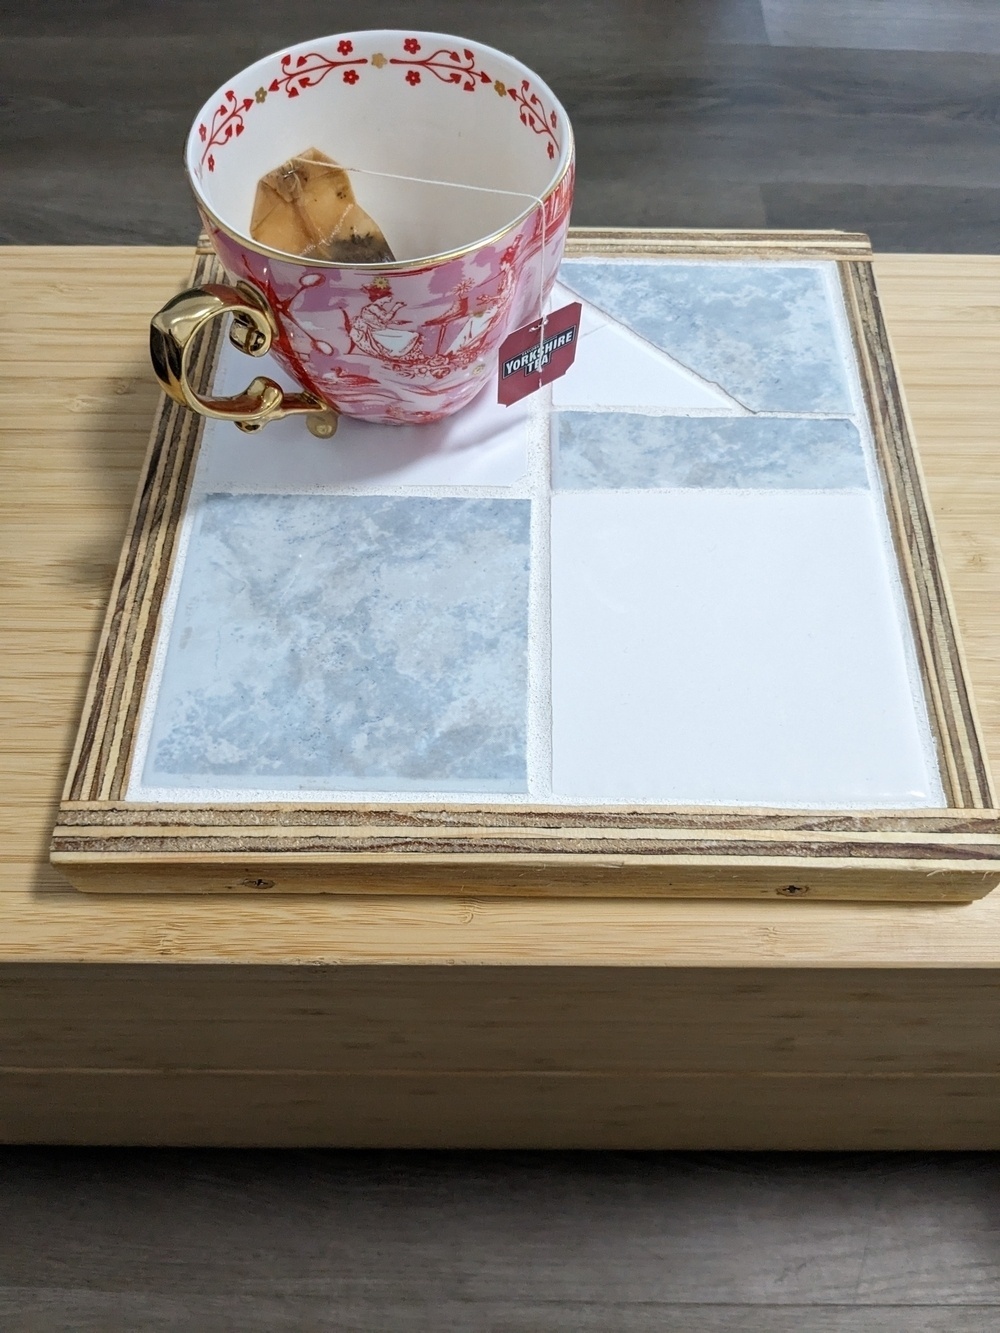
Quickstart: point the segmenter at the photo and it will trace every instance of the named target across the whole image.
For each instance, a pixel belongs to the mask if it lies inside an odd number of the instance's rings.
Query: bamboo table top
[[[1000,964],[1000,892],[968,906],[718,902],[309,897],[284,899],[90,896],[73,892],[47,862],[47,846],[96,640],[157,395],[145,352],[148,318],[189,274],[190,251],[183,248],[10,248],[0,249],[0,270],[6,299],[0,311],[0,587],[4,649],[0,662],[0,733],[5,738],[0,778],[0,961],[324,963],[409,963],[633,965],[680,967],[980,967]],[[877,260],[876,271],[923,459],[994,774],[1000,780],[1000,299],[1000,257],[892,256]]]

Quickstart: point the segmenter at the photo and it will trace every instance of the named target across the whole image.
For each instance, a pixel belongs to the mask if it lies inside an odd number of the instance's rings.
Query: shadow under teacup
[[[153,364],[166,391],[198,412],[254,430],[279,417],[304,412],[314,434],[332,435],[339,412],[378,423],[419,423],[439,420],[464,406],[491,380],[498,349],[508,332],[539,315],[560,263],[573,194],[573,138],[568,116],[545,84],[511,56],[466,39],[426,32],[375,30],[329,36],[268,56],[230,80],[202,109],[188,138],[186,166],[210,242],[236,285],[211,284],[175,297],[151,322]],[[249,230],[258,178],[308,148],[317,148],[348,169],[359,205],[379,224],[396,258],[392,263],[348,265],[285,254],[254,241]],[[260,376],[237,398],[208,398],[195,392],[188,373],[195,335],[213,319],[234,314],[230,339],[255,357],[269,351],[303,389],[293,395]]]

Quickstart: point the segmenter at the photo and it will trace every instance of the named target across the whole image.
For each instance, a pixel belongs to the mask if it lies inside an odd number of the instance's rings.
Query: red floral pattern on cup
[[[199,136],[204,146],[201,160],[203,164],[207,163],[209,171],[214,171],[215,161],[211,151],[243,133],[244,129],[244,115],[254,104],[253,97],[238,98],[235,92],[231,89],[225,92],[223,102],[214,114],[210,126],[204,123],[198,124]]]
[[[421,81],[419,71],[412,67],[418,66],[442,82],[452,84],[460,84],[465,91],[474,91],[479,84],[493,84],[493,78],[478,66],[477,58],[471,49],[463,48],[462,52],[452,49],[440,48],[422,59],[391,57],[389,64],[411,67],[406,77],[408,83],[415,84]],[[417,39],[410,38],[403,42],[404,50],[413,58],[421,48]],[[411,77],[416,72],[417,78]]]
[[[374,65],[377,71],[386,64],[405,67],[405,80],[413,88],[422,82],[422,71],[438,81],[472,92],[481,87],[491,86],[499,95],[509,97],[517,108],[520,121],[534,133],[545,138],[547,156],[554,160],[562,149],[557,133],[558,119],[554,110],[546,108],[539,94],[532,90],[528,80],[522,80],[518,88],[509,88],[488,74],[471,48],[439,48],[427,55],[420,55],[422,45],[415,37],[408,37],[402,43],[403,55],[387,58],[379,53],[372,57],[354,55],[354,42],[344,38],[337,43],[338,60],[313,51],[294,57],[287,53],[280,58],[280,72],[251,96],[239,96],[232,88],[225,93],[225,101],[214,115],[210,125],[199,124],[199,134],[204,145],[200,164],[214,172],[215,158],[211,153],[244,132],[244,115],[256,104],[263,105],[268,93],[283,93],[290,99],[319,85],[333,70],[343,69],[343,82],[349,86],[357,85],[360,78],[359,66]]]
[[[558,124],[558,120],[555,111],[547,111],[538,94],[531,91],[528,80],[522,80],[519,89],[507,89],[508,95],[517,105],[521,122],[537,134],[547,136],[547,156],[553,160],[561,149],[555,132]]]
[[[299,96],[302,91],[319,85],[331,71],[346,66],[368,65],[369,61],[366,57],[336,60],[325,57],[316,51],[298,56],[294,61],[289,53],[280,58],[282,73],[270,82],[269,91],[275,93],[283,90],[290,99]],[[347,58],[353,50],[353,43],[343,41],[338,46],[338,51]],[[359,77],[356,68],[351,79],[345,78],[345,82],[356,83]]]

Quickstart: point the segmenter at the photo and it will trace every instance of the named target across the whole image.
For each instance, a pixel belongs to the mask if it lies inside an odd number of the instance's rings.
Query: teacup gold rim
[[[523,223],[539,205],[534,202],[513,220],[492,234],[450,251],[401,261],[364,264],[351,264],[321,259],[312,259],[268,247],[238,232],[223,222],[207,204],[187,168],[188,179],[200,209],[216,228],[242,247],[267,258],[304,267],[343,270],[365,274],[400,272],[433,267],[462,258],[483,248],[497,243]],[[567,117],[566,124],[569,139],[566,160],[562,170],[539,198],[543,206],[559,188],[575,163],[575,140],[570,122]]]

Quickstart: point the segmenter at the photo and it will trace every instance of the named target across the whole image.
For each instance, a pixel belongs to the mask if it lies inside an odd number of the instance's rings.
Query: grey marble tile
[[[989,0],[876,0],[766,0],[761,0],[768,38],[773,45],[871,49],[1000,53],[1000,6]]]
[[[241,788],[524,790],[525,775],[526,672],[530,502],[521,500],[215,494],[206,497],[185,564],[144,775],[147,785]]]
[[[777,489],[816,489],[868,487],[866,463],[857,427],[847,419],[740,417],[735,418],[650,416],[626,412],[600,413],[565,411],[553,414],[554,480],[558,489],[686,487]]]
[[[567,286],[754,411],[849,413],[852,408],[822,271],[818,268],[776,264],[700,263],[662,265],[652,261],[605,261],[571,260],[564,262],[559,277]]]

